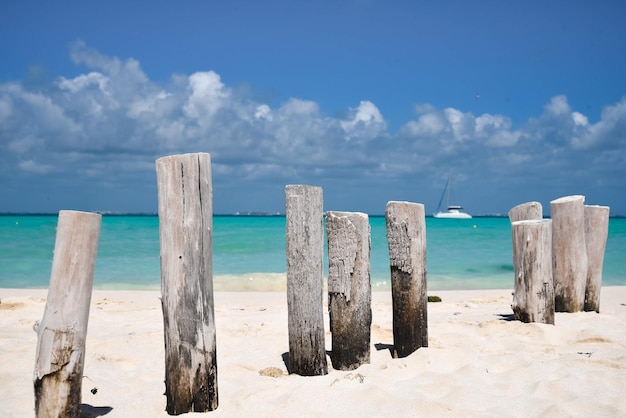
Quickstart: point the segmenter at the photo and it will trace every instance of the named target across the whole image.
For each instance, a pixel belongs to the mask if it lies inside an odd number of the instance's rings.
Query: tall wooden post
[[[394,358],[406,357],[419,348],[428,346],[427,312],[426,239],[425,212],[422,204],[406,202],[392,202],[387,203],[386,212],[386,229],[390,260],[392,295],[393,318]]]
[[[543,218],[542,207],[541,203],[534,201],[530,202],[527,202],[516,206],[511,209],[508,214],[511,223],[518,221],[527,220],[539,220]]]
[[[513,252],[513,259],[515,275],[514,297],[512,307],[516,319],[525,322],[536,322],[550,324],[554,324],[554,291],[552,269],[552,220],[529,220],[512,222]]]
[[[165,352],[165,393],[167,400],[166,410],[169,415],[176,415],[189,412],[203,412],[215,410],[218,405],[218,391],[212,272],[212,196],[210,155],[206,153],[196,153],[170,156],[161,158],[156,161],[160,242],[162,304],[164,322]]]
[[[600,295],[601,291],[603,263],[608,235],[609,217],[610,208],[607,206],[597,206],[587,205],[584,208],[585,222],[585,234],[588,263],[588,270],[585,296],[584,311],[595,311],[599,313],[600,309]]]
[[[578,312],[583,311],[588,267],[585,238],[584,201],[584,196],[576,195],[559,198],[550,202],[552,223],[553,261],[553,270],[555,293],[555,312]]]
[[[287,185],[285,189],[286,203],[286,240],[289,352],[289,371],[303,376],[326,375],[328,370],[325,352],[325,342],[323,316],[323,204],[321,188],[307,185]]]
[[[81,394],[85,352],[85,346],[94,273],[102,215],[91,213],[64,210],[59,212],[58,222],[49,289],[43,318],[37,328],[37,336],[36,361],[34,373],[35,407],[37,417],[79,417],[81,412]]]
[[[367,214],[361,213],[329,211],[326,216],[326,226],[328,245],[328,260],[329,264],[328,283],[330,326],[332,337],[332,351],[331,358],[334,369],[353,370],[362,365],[370,362],[370,346],[372,311],[371,307],[370,260],[370,228]]]

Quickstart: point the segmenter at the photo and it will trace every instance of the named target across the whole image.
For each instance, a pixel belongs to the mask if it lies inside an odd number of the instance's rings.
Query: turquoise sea
[[[508,217],[478,217],[468,220],[447,220],[427,217],[427,252],[428,288],[432,290],[453,289],[513,288],[513,278],[511,230]],[[214,216],[213,253],[214,282],[216,290],[279,290],[285,287],[286,258],[285,253],[285,218],[280,216]],[[95,288],[124,289],[159,289],[160,281],[158,216],[104,215],[102,223],[94,282]],[[55,239],[57,215],[1,215],[0,220],[0,288],[46,288],[49,282]],[[603,285],[626,285],[626,218],[611,218],[603,272]],[[371,216],[370,220],[371,230],[371,282],[374,290],[384,290],[390,287],[388,254],[384,216]]]

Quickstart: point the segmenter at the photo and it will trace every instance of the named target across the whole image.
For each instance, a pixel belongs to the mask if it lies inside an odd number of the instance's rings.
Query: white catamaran
[[[462,211],[463,207],[458,205],[450,205],[451,195],[451,175],[449,175],[448,180],[441,197],[438,205],[437,212],[432,215],[436,218],[451,219],[470,219],[473,217],[467,213]],[[447,198],[447,211],[443,212],[441,210],[441,205],[445,195]]]

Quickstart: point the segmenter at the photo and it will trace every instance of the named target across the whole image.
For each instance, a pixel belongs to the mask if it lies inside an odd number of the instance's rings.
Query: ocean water
[[[430,218],[426,219],[427,231],[427,274],[429,290],[456,289],[513,288],[514,279],[510,223],[507,218],[479,217],[468,220],[449,220]],[[285,288],[286,257],[285,252],[285,218],[278,216],[215,216],[213,228],[213,261],[215,290],[280,290]],[[160,281],[158,216],[103,216],[93,287],[115,289],[159,289]],[[2,215],[0,219],[0,288],[44,288],[48,286],[53,256],[57,219],[57,215]],[[626,285],[626,218],[611,218],[604,262],[603,285]],[[371,280],[374,291],[390,289],[390,275],[384,217],[374,215],[370,218],[371,234]]]

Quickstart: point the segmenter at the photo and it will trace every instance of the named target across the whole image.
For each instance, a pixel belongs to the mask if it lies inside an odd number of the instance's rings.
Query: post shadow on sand
[[[284,352],[281,357],[282,357],[283,363],[284,363],[288,373],[291,374],[291,371],[289,363],[289,352]]]
[[[377,343],[373,345],[377,351],[388,350],[391,357],[393,358],[394,348],[394,344]],[[284,352],[281,356],[287,370],[290,375],[291,373],[289,362],[289,352]],[[513,315],[500,314],[501,319],[509,321],[515,319]],[[332,363],[333,356],[332,352],[327,350],[326,355],[330,357]]]
[[[516,319],[514,314],[497,314],[497,316],[499,316],[501,320],[506,321],[515,321]]]
[[[377,351],[388,350],[390,354],[390,355],[393,359],[394,349],[394,345],[392,344],[377,343],[373,346],[375,347]]]
[[[81,411],[80,418],[95,418],[106,415],[111,412],[114,408],[107,406],[102,406],[98,407],[83,403],[81,406]]]

